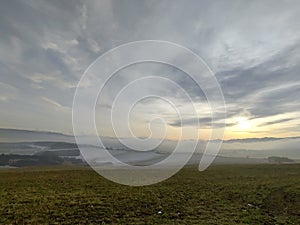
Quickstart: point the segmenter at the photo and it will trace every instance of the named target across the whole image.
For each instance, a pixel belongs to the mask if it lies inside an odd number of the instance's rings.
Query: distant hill
[[[58,149],[64,149],[62,150],[77,148],[74,136],[55,132],[12,129],[0,128],[0,153],[15,154],[32,154],[43,151]],[[279,138],[271,137],[263,137],[261,138],[231,139],[223,141],[219,156],[230,158],[259,158],[264,159],[270,156],[288,157],[295,160],[300,159],[300,137],[294,137]],[[120,140],[110,137],[101,137],[101,139],[106,148],[111,150],[124,149],[130,150],[123,145]],[[156,154],[157,153],[167,154],[173,151],[177,143],[176,141],[170,140],[164,140],[162,144],[155,149]],[[96,145],[98,141],[97,137],[87,136],[80,136],[87,144]],[[199,153],[203,153],[206,145],[207,141],[203,140],[199,140],[196,152]],[[184,143],[185,147],[179,151],[186,152],[191,151],[189,144],[190,140],[186,140]]]
[[[30,155],[46,151],[54,151],[58,152],[61,151],[76,150],[79,152],[77,145],[78,144],[66,142],[52,142],[46,141],[48,142],[26,142],[0,143],[0,154],[13,154]]]
[[[71,142],[75,143],[75,141],[74,136],[60,133],[44,131],[37,131],[13,129],[0,128],[0,142],[18,142],[47,141],[56,141]]]
[[[55,165],[61,165],[64,161],[63,159],[54,155],[39,155],[41,156],[33,155],[6,155],[2,154],[1,156],[0,154],[0,166],[20,167],[31,166],[36,166]]]

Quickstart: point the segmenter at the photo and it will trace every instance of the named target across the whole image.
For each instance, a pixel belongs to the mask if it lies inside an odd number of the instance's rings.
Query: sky
[[[214,73],[224,95],[227,112],[225,139],[233,139],[275,137],[279,138],[300,136],[300,25],[299,21],[300,1],[240,1],[177,1],[144,1],[134,0],[110,1],[104,0],[96,1],[60,1],[11,1],[1,2],[0,14],[0,128],[9,128],[52,131],[72,134],[72,103],[77,84],[87,67],[104,53],[113,48],[129,42],[144,40],[164,40],[184,46],[200,56]],[[159,76],[173,80],[189,94],[196,108],[196,114],[191,115],[186,99],[180,91],[150,79],[147,86],[135,87],[139,93],[145,93],[154,87],[160,96],[183,108],[183,115],[180,122],[172,106],[162,99],[146,99],[137,104],[130,118],[134,136],[147,137],[152,133],[159,135],[161,129],[167,129],[167,138],[177,139],[179,130],[188,129],[186,138],[193,138],[192,132],[201,132],[198,136],[204,139],[209,138],[210,114],[204,95],[183,72],[170,66],[152,63],[145,63],[140,65],[134,65],[119,71],[107,85],[96,107],[96,122],[103,136],[114,136],[108,118],[114,98],[125,85],[140,77],[149,76]],[[115,115],[117,127],[122,128],[120,116]],[[122,136],[129,135],[120,131]],[[147,126],[151,120],[151,129]],[[200,128],[196,121],[200,120]],[[126,99],[121,103],[126,105]],[[155,119],[162,118],[164,122]]]

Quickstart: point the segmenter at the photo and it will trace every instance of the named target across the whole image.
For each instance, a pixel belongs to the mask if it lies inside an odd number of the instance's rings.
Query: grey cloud
[[[6,126],[35,126],[46,129],[48,125],[28,120],[27,122],[15,121],[19,111],[25,111],[34,115],[44,113],[53,117],[54,124],[71,129],[71,124],[64,123],[65,117],[56,112],[44,112],[40,95],[71,108],[75,86],[85,69],[102,53],[122,43],[144,39],[161,39],[182,44],[201,56],[216,73],[216,77],[220,82],[226,100],[228,117],[234,117],[247,110],[250,118],[261,118],[290,112],[295,113],[299,112],[299,85],[280,90],[280,86],[299,82],[300,62],[300,40],[298,16],[300,5],[298,1],[267,1],[263,3],[259,1],[190,1],[188,5],[185,1],[88,1],[29,1],[25,2],[12,0],[1,3],[0,12],[0,65],[1,83],[16,87],[18,94],[14,93],[16,104],[0,102],[1,106],[9,107],[5,113]],[[140,71],[152,72],[172,79],[187,91],[194,102],[205,102],[204,94],[182,71],[164,66],[145,66],[140,66]],[[123,77],[114,78],[115,83],[107,93],[106,103],[125,84],[139,75],[130,75],[124,72]],[[176,98],[179,104],[184,104],[184,99],[176,89],[162,91],[163,96]],[[193,125],[195,120],[187,117],[182,124]],[[290,118],[283,118],[279,123],[288,123]],[[17,111],[11,117],[8,111]],[[202,124],[207,124],[210,120],[204,119]],[[179,126],[178,121],[174,121],[173,126]],[[5,95],[14,92],[7,89]],[[269,92],[274,86],[279,88]],[[272,122],[267,122],[263,125],[271,125]],[[37,78],[37,74],[44,77]]]
[[[178,127],[193,127],[197,126],[197,128],[201,129],[205,129],[215,127],[215,128],[226,127],[230,127],[235,125],[238,123],[223,123],[219,122],[220,120],[220,118],[214,118],[214,122],[212,124],[212,119],[211,117],[207,117],[203,118],[199,117],[200,118],[192,118],[174,121],[168,124],[171,126]]]
[[[285,119],[281,119],[269,122],[266,122],[259,125],[260,126],[265,126],[277,124],[283,123],[293,120],[293,118],[287,118]]]
[[[222,72],[216,75],[220,78],[222,88],[227,102],[230,103],[238,102],[237,106],[247,109],[256,117],[262,117],[280,114],[290,112],[297,112],[299,109],[299,104],[298,97],[300,92],[299,81],[299,74],[300,70],[299,63],[297,56],[300,51],[299,44],[298,44],[292,48],[289,48],[282,52],[273,56],[273,58],[268,61],[251,68],[244,70],[240,68],[232,71]],[[297,63],[288,67],[287,63],[293,60]],[[222,80],[222,78],[229,76],[229,78]],[[265,93],[258,95],[262,91]],[[283,85],[287,85],[286,89]]]
[[[300,137],[290,137],[282,138],[268,137],[265,137],[261,138],[253,138],[239,139],[235,139],[225,140],[224,143],[247,143],[264,142],[269,142],[281,140],[289,140],[300,139]]]

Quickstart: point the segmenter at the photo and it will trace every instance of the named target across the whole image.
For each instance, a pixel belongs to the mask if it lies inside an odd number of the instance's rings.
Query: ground
[[[132,187],[115,184],[103,178],[90,169],[81,167],[55,167],[0,170],[0,224],[271,224],[300,224],[300,164],[292,165],[233,165],[213,166],[201,173],[195,168],[186,168],[168,180],[155,185],[143,187]]]

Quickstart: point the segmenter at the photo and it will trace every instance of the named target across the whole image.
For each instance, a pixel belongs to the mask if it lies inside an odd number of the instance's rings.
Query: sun
[[[247,118],[243,117],[238,117],[237,120],[237,126],[239,130],[247,130],[251,128],[251,124],[249,120]]]

